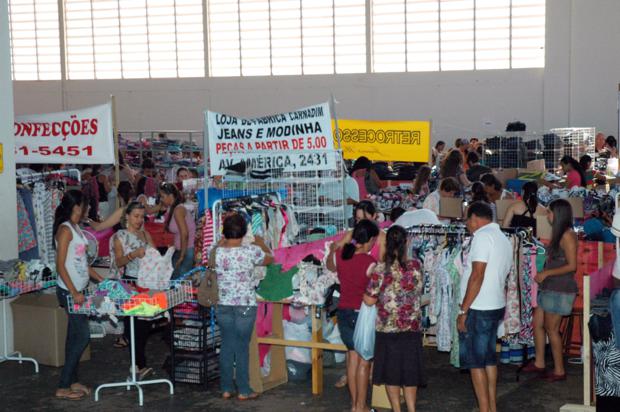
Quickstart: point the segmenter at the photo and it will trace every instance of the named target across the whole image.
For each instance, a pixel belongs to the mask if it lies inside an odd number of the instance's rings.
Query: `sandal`
[[[233,398],[233,394],[230,392],[223,392],[221,396],[221,398],[225,400],[229,400]]]
[[[56,391],[55,398],[61,400],[75,401],[82,400],[85,396],[84,392],[78,391],[74,391],[70,389],[60,389]]]
[[[145,368],[138,370],[137,375],[137,380],[140,381],[144,380],[144,378],[151,374],[153,371],[153,369],[149,367],[145,367]]]
[[[70,389],[74,392],[80,392],[84,394],[86,396],[90,396],[91,394],[91,389],[79,383],[75,383],[71,385]]]
[[[240,401],[256,400],[259,396],[259,394],[254,392],[250,394],[246,396],[247,395],[238,395],[237,399]]]
[[[120,336],[115,342],[113,345],[114,348],[125,348],[128,346],[128,342],[125,338],[124,336]]]
[[[336,383],[334,386],[339,389],[345,388],[347,385],[348,384],[347,379],[347,375],[344,375],[340,377],[340,378]]]

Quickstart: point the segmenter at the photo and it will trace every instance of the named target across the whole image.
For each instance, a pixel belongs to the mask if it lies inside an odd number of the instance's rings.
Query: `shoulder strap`
[[[215,258],[216,260],[216,251],[218,247],[216,246],[214,246],[210,253],[208,263],[208,268],[211,269],[215,269],[216,265]]]

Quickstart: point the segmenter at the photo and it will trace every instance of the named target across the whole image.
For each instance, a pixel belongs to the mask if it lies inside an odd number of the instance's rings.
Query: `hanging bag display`
[[[211,307],[217,305],[219,297],[218,285],[217,284],[216,261],[216,251],[217,247],[214,247],[210,253],[208,265],[205,271],[205,276],[198,287],[197,298],[199,304],[205,307]]]
[[[377,313],[376,305],[369,306],[364,303],[362,303],[356,323],[353,338],[355,351],[365,360],[369,360],[374,357],[375,335],[375,328]]]

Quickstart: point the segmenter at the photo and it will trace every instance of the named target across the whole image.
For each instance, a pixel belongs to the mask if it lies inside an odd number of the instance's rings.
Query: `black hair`
[[[553,214],[552,231],[550,247],[553,252],[557,252],[559,249],[560,242],[565,232],[573,227],[573,217],[572,208],[569,202],[563,199],[556,199],[549,204],[549,209]]]
[[[440,145],[444,145],[445,147],[445,142],[441,140],[439,141],[435,144],[435,149],[437,149]]]
[[[405,209],[404,209],[401,207],[396,207],[391,210],[389,218],[391,222],[394,222],[401,216],[405,213]]]
[[[142,176],[138,181],[136,188],[136,196],[139,196],[144,194],[145,192],[145,188],[147,180],[147,178],[146,176]]]
[[[579,159],[579,163],[584,171],[588,170],[592,162],[592,157],[586,154]]]
[[[168,183],[163,183],[160,187],[160,191],[167,195],[173,195],[174,199],[175,199],[172,205],[170,206],[168,215],[165,222],[165,230],[169,232],[169,226],[173,216],[175,210],[178,205],[184,203],[184,198],[182,194],[174,184]]]
[[[486,193],[484,189],[484,185],[480,182],[474,182],[471,187],[472,197],[472,202],[476,202],[481,201],[488,203],[489,203],[489,200]]]
[[[406,250],[407,242],[407,231],[400,226],[391,226],[388,230],[386,236],[386,245],[385,266],[386,272],[390,270],[396,261],[402,269],[406,269],[407,254]]]
[[[355,255],[356,245],[362,245],[367,243],[374,237],[378,236],[379,232],[378,226],[375,222],[365,219],[364,219],[355,224],[352,234],[352,242],[345,244],[342,250],[341,256],[343,260],[349,260]]]
[[[414,194],[418,194],[423,185],[428,183],[429,179],[431,175],[431,168],[425,164],[418,169],[416,178],[414,184],[413,190]]]
[[[453,192],[457,192],[461,189],[460,188],[458,181],[453,177],[449,177],[444,179],[443,179],[440,184],[440,190],[446,192],[455,193]]]
[[[458,150],[452,150],[445,159],[441,168],[441,174],[440,172],[442,178],[451,177],[456,177],[458,173],[459,169],[462,165],[463,158],[462,153]]]
[[[585,187],[587,186],[587,182],[584,169],[581,167],[580,163],[576,161],[573,157],[566,155],[565,156],[561,158],[560,163],[563,164],[567,164],[571,166],[572,168],[578,172],[580,176],[581,186]]]
[[[373,202],[369,200],[362,200],[356,204],[353,213],[353,217],[355,218],[358,210],[361,210],[365,212],[365,214],[374,215],[376,214],[376,208]]]
[[[522,194],[523,200],[528,208],[528,210],[534,213],[538,205],[538,199],[537,195],[538,189],[538,185],[535,181],[531,181],[525,183],[522,188]]]
[[[93,177],[97,176],[100,172],[101,168],[101,165],[97,164],[98,165],[93,165],[91,166],[92,174]]]
[[[611,135],[607,137],[605,141],[607,145],[613,148],[616,148],[617,146],[617,142],[616,138],[612,135]]]
[[[120,166],[124,166],[125,164],[124,158],[122,153],[119,149],[117,153],[118,161]],[[120,138],[120,133],[119,136]]]
[[[247,223],[243,216],[237,213],[232,213],[225,218],[223,224],[223,236],[227,239],[241,239],[246,235],[247,231]]]
[[[462,138],[457,138],[455,141],[455,147],[458,148],[462,145]]]
[[[127,205],[130,201],[133,196],[134,192],[133,187],[131,183],[127,181],[123,181],[119,183],[117,188],[117,192],[119,196],[124,202]]]
[[[55,212],[53,227],[53,237],[55,237],[60,226],[65,222],[70,220],[74,206],[81,206],[85,213],[88,203],[88,198],[79,190],[67,190],[64,194],[60,203]],[[54,247],[55,249],[55,242],[53,242]]]
[[[362,157],[357,158],[354,163],[351,169],[351,174],[356,171],[370,168],[372,166],[372,162],[366,157],[364,156],[360,156]]]
[[[466,159],[468,164],[475,164],[479,162],[479,158],[478,154],[474,151],[470,151],[472,152],[468,152]]]
[[[123,227],[127,228],[127,216],[129,216],[133,210],[145,210],[145,207],[141,202],[137,201],[132,201],[127,204],[123,214],[122,223]]]
[[[178,177],[180,172],[183,171],[187,171],[189,174],[189,169],[186,167],[179,167],[176,172],[176,176]]]
[[[488,203],[480,201],[471,203],[467,210],[467,217],[468,219],[475,215],[475,216],[492,221],[493,219],[493,213],[492,209]]]
[[[142,163],[142,169],[154,169],[155,167],[155,165],[152,159],[148,158],[145,158]]]
[[[480,182],[481,182],[486,186],[491,186],[497,191],[501,191],[503,186],[502,187],[502,183],[499,180],[495,175],[491,173],[487,173],[480,177]]]

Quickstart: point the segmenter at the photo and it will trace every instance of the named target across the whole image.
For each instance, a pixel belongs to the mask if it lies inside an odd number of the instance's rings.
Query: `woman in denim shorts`
[[[577,236],[573,229],[573,218],[571,205],[565,200],[559,199],[552,202],[549,206],[548,220],[552,226],[552,236],[550,244],[546,250],[547,258],[544,271],[539,272],[535,279],[540,284],[537,297],[538,306],[535,310],[534,319],[534,325],[536,356],[535,363],[527,366],[523,372],[545,373],[545,345],[547,336],[551,346],[554,363],[554,370],[545,376],[546,380],[552,382],[566,380],[566,373],[564,368],[562,340],[559,330],[562,317],[571,315],[578,288],[574,277],[577,265],[577,251],[578,245]]]

